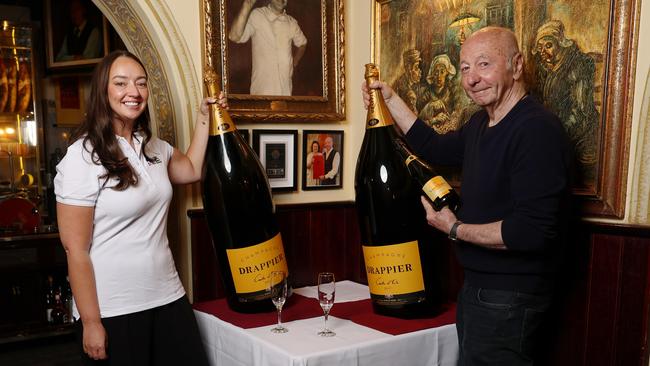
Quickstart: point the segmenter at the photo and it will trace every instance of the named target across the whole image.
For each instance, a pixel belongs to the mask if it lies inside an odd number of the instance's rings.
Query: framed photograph
[[[66,76],[64,77],[58,77],[54,79],[55,83],[55,98],[56,126],[67,127],[75,127],[81,124],[84,118],[85,108],[85,100],[84,96],[83,85],[78,76]]]
[[[341,120],[345,118],[344,107],[344,45],[343,0],[257,1],[251,8],[245,0],[203,0],[203,23],[205,30],[205,67],[215,70],[221,76],[222,88],[229,97],[229,112],[233,118],[276,121],[299,120]],[[272,24],[281,25],[281,29],[273,31],[270,19],[283,20]]]
[[[308,190],[329,189],[342,188],[343,158],[343,131],[325,131],[305,130],[303,133],[303,150],[302,190]]]
[[[47,52],[47,65],[49,69],[92,66],[101,60],[109,51],[108,39],[109,35],[108,22],[99,9],[89,0],[45,0],[45,16]]]
[[[524,76],[531,94],[562,119],[577,156],[573,191],[581,203],[583,213],[591,216],[622,217],[624,213],[632,106],[632,97],[638,33],[640,0],[612,0],[593,2],[550,0],[535,2],[520,0],[433,2],[426,0],[373,0],[372,61],[381,65],[382,76],[423,120],[440,134],[459,129],[478,108],[463,92],[458,64],[461,45],[473,32],[486,26],[500,26],[512,29],[518,38],[525,65]],[[456,186],[460,184],[460,171],[441,168],[438,170]]]
[[[273,191],[295,191],[297,188],[297,130],[253,130],[253,149],[257,153],[261,163],[265,170],[271,187]]]

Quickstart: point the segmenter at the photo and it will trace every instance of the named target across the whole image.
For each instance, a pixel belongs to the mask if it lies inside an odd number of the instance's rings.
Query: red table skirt
[[[379,315],[374,313],[370,299],[350,302],[336,303],[330,312],[332,316],[349,320],[355,323],[389,334],[396,335],[455,323],[456,307],[454,303],[445,304],[439,314],[435,317],[418,319],[402,319]],[[206,313],[216,316],[220,319],[242,328],[250,328],[274,325],[277,321],[277,315],[275,311],[263,313],[249,314],[238,313],[228,308],[227,301],[223,298],[194,304],[194,309]],[[282,318],[284,322],[323,316],[323,312],[317,300],[313,298],[308,298],[294,293],[288,300],[282,311]]]

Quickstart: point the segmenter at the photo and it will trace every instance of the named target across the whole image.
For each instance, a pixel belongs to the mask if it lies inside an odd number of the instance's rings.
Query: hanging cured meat
[[[29,108],[32,94],[31,89],[30,64],[21,61],[18,75],[17,102],[16,109],[15,111],[20,113],[27,112]]]
[[[5,112],[14,112],[16,107],[17,95],[17,76],[18,72],[16,64],[13,60],[8,63],[7,80],[8,78],[8,102],[5,108]]]
[[[7,67],[4,59],[0,58],[0,113],[4,111],[7,103],[9,94],[8,90]]]

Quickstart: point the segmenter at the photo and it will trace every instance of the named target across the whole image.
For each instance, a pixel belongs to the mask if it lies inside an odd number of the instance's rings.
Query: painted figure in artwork
[[[460,106],[460,99],[463,92],[458,90],[458,84],[455,79],[457,72],[449,57],[445,54],[439,54],[433,58],[426,78],[426,82],[420,99],[418,103],[419,116],[423,121],[427,123],[439,133],[445,133],[455,130],[459,127],[459,121],[454,114],[455,109]]]
[[[550,20],[538,28],[532,49],[537,65],[537,86],[539,95],[546,107],[559,116],[574,146],[580,174],[577,180],[578,185],[594,181],[597,160],[597,139],[599,120],[599,114],[594,101],[594,78],[595,64],[593,58],[581,51],[576,42],[564,36],[564,25],[559,20]]]
[[[417,103],[419,95],[419,87],[421,76],[420,64],[421,60],[420,52],[415,49],[410,49],[403,52],[402,61],[403,59],[403,71],[392,84],[393,88],[402,99],[405,100],[410,109],[417,113]]]

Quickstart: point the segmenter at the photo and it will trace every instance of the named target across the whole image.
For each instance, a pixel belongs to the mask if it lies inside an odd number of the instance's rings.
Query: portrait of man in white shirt
[[[244,0],[228,32],[229,41],[242,44],[250,41],[251,47],[252,68],[250,79],[250,95],[292,96],[293,87],[293,73],[296,66],[300,63],[307,47],[307,39],[296,19],[287,13],[286,9],[288,0],[270,0],[266,6],[254,7],[259,0]]]

